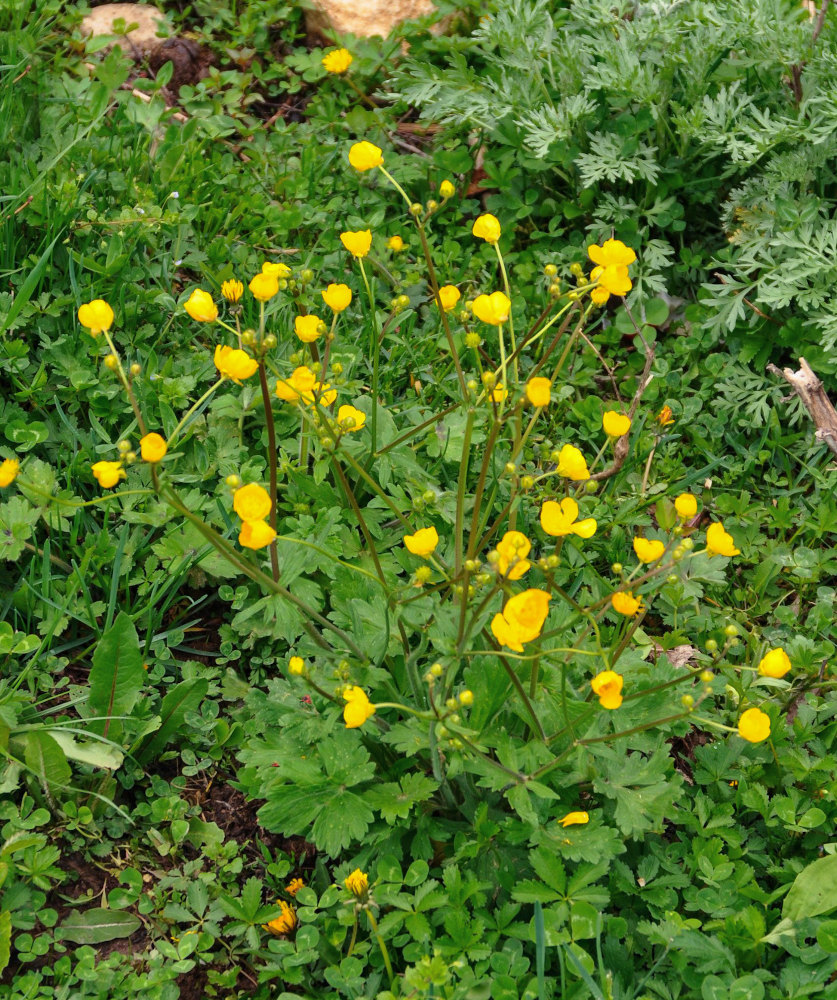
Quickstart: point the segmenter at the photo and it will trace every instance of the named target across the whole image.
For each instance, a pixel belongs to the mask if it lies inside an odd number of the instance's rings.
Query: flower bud
[[[334,375],[339,375],[343,373],[344,367],[342,363],[338,362],[334,362],[331,367],[332,367],[332,371]]]
[[[414,576],[416,583],[420,585],[426,583],[430,578],[432,574],[432,567],[425,565],[418,567],[415,571]]]
[[[469,559],[464,562],[464,567],[467,571],[471,573],[476,572],[479,568],[480,564],[477,560]]]
[[[702,671],[700,675],[700,680],[705,684],[711,683],[714,678],[714,674],[713,671],[707,669]]]
[[[241,341],[244,346],[252,346],[256,340],[256,332],[252,329],[245,329],[241,335]]]
[[[424,210],[422,205],[419,203],[412,203],[409,208],[409,213],[415,217],[422,215]]]
[[[482,383],[485,388],[493,388],[496,383],[496,375],[492,372],[485,371],[482,375],[481,379]]]
[[[428,213],[435,212],[439,206],[437,201],[433,199],[429,199],[427,203],[427,209]]]
[[[130,441],[126,439],[121,439],[118,443],[117,447],[119,452],[123,454],[131,450],[131,446]]]
[[[472,379],[466,383],[466,387],[471,393],[475,392],[478,388],[478,384],[476,380]]]
[[[465,341],[466,347],[473,349],[478,348],[482,339],[478,333],[474,331],[471,331],[466,334]]]
[[[496,549],[492,549],[487,553],[486,558],[487,562],[494,567],[500,560],[500,553]]]
[[[450,710],[456,709],[458,706],[458,702],[456,698],[451,697],[446,699],[445,706]]]
[[[458,314],[459,321],[464,324],[468,323],[472,318],[472,313],[466,309],[462,309]],[[479,340],[477,343],[471,346],[478,346]]]
[[[559,450],[554,450],[550,452],[549,457],[550,462],[557,464],[561,461],[561,455]]]
[[[623,565],[618,562],[614,562],[611,567],[611,572],[616,575],[621,575],[623,571]]]
[[[458,713],[454,712],[449,717],[449,721],[453,724],[457,725],[461,722],[461,718]],[[456,706],[456,699],[448,699],[448,703],[453,702]]]
[[[466,689],[459,693],[458,699],[461,706],[470,707],[474,703],[474,695],[472,691],[468,689]]]
[[[736,637],[740,633],[736,625],[731,624],[725,627],[724,632],[726,636],[732,638]]]
[[[585,492],[589,494],[593,494],[598,491],[599,485],[597,481],[589,479],[585,483]]]
[[[309,269],[304,269],[300,274],[300,280],[304,283],[309,283],[313,280],[314,276],[313,270]]]
[[[680,545],[688,551],[694,549],[694,540],[689,537],[682,539]]]
[[[142,367],[139,363],[135,362],[130,365],[129,371],[132,377],[138,377],[142,372]]]
[[[124,460],[126,464],[131,464],[135,462],[137,457],[135,451],[128,451],[124,456]]]
[[[521,478],[520,483],[521,488],[525,491],[532,489],[534,485],[534,479],[531,475],[526,475]]]
[[[430,668],[430,674],[436,678],[441,677],[443,673],[443,667],[441,663],[435,662]]]
[[[672,557],[673,561],[681,561],[685,554],[685,549],[681,546],[677,546],[672,552]]]
[[[552,297],[558,297],[561,293],[561,288],[560,283],[554,282],[549,285],[548,294]]]
[[[425,503],[429,505],[435,503],[436,499],[437,499],[436,494],[433,490],[429,489],[424,491],[422,497]]]
[[[281,278],[277,282],[279,290],[284,291],[288,289],[288,283],[287,279]]]
[[[241,486],[241,480],[239,476],[235,474],[231,474],[225,478],[225,483],[229,488],[236,489]]]
[[[290,355],[289,360],[291,364],[295,365],[299,365],[302,360],[301,354],[299,352],[295,352]]]
[[[269,334],[263,338],[263,347],[268,350],[274,349],[277,345],[277,340],[276,336],[272,334]]]
[[[705,645],[706,651],[711,654],[714,654],[718,648],[718,644],[716,640],[711,638],[707,640]]]
[[[544,266],[543,271],[544,275],[548,277],[552,277],[556,275],[558,270],[556,265],[552,264],[548,264]]]
[[[116,370],[119,364],[117,356],[112,353],[106,356],[104,360],[104,366],[110,370]]]
[[[668,584],[674,584],[678,583],[680,578],[675,574],[670,574],[666,579]]]
[[[475,578],[476,582],[481,585],[485,585],[491,582],[491,575],[486,572],[479,572]]]
[[[547,556],[547,564],[549,569],[556,569],[560,564],[560,560],[558,556],[554,553]]]
[[[687,710],[691,710],[694,704],[694,699],[692,695],[688,694],[682,696],[681,701],[682,706]]]
[[[506,474],[510,476],[515,474],[517,470],[516,464],[512,462],[508,462],[505,466],[504,470]]]

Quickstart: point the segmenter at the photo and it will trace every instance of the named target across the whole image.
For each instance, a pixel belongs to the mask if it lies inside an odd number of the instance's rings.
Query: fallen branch
[[[812,370],[803,357],[799,357],[800,369],[795,372],[788,368],[780,369],[772,364],[768,364],[767,369],[771,374],[779,376],[789,383],[809,414],[817,429],[815,436],[817,440],[826,444],[835,455],[837,455],[837,412],[826,394],[821,381]]]

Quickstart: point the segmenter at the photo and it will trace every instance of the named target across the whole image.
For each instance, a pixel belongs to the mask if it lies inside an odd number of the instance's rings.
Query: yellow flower
[[[562,827],[566,828],[567,826],[585,824],[589,822],[589,814],[585,811],[572,811],[567,814],[558,821]]]
[[[413,554],[421,557],[425,557],[431,554],[437,548],[439,541],[438,531],[433,526],[420,529],[411,535],[405,535],[403,540],[406,548]]]
[[[151,432],[140,439],[140,446],[142,459],[150,463],[157,463],[167,454],[167,444],[164,438],[157,433]]]
[[[598,266],[591,271],[590,278],[591,282],[597,282],[598,286],[596,290],[600,294],[593,299],[598,305],[605,303],[610,294],[623,296],[631,289],[632,284],[626,267],[604,267]],[[608,294],[604,297],[600,297],[603,292]]]
[[[564,445],[559,452],[559,459],[557,467],[558,474],[574,481],[586,481],[590,476],[585,458],[579,449],[571,445]]]
[[[446,200],[454,196],[456,192],[456,189],[453,183],[449,180],[446,179],[441,182],[439,189],[439,193],[442,199]]]
[[[321,319],[313,313],[305,316],[296,316],[294,323],[294,327],[297,337],[304,343],[310,343],[316,341],[321,335],[320,329]]]
[[[634,596],[632,591],[618,591],[611,595],[611,603],[615,611],[626,616],[631,617],[643,610],[641,599]]]
[[[276,537],[276,532],[266,521],[259,520],[244,522],[239,533],[239,544],[244,547],[256,550],[263,548],[271,544]]]
[[[590,296],[592,302],[597,305],[604,305],[610,297],[610,292],[605,288],[598,286],[591,289]]]
[[[101,461],[91,465],[91,470],[94,476],[97,480],[102,488],[111,488],[117,485],[120,479],[126,478],[126,474],[121,462],[117,461]]]
[[[269,516],[272,507],[270,496],[264,488],[254,482],[235,490],[233,497],[233,506],[236,513],[243,522],[257,522]]]
[[[328,285],[327,289],[321,292],[322,297],[325,303],[333,312],[338,313],[344,311],[350,304],[352,300],[352,293],[350,287],[344,284],[337,284],[333,283]]]
[[[461,296],[461,294],[457,287],[452,285],[445,285],[439,288],[439,300],[445,312],[449,312],[455,308]]]
[[[665,551],[665,543],[659,540],[652,540],[637,536],[633,540],[633,548],[639,560],[643,563],[650,564],[660,559]]]
[[[13,482],[19,473],[20,465],[18,460],[14,459],[5,459],[0,465],[0,487],[7,487]]]
[[[292,879],[288,885],[286,885],[285,890],[289,895],[294,896],[296,895],[300,888],[303,888],[305,884],[302,878],[299,877]]]
[[[738,732],[741,737],[749,742],[756,743],[762,742],[770,736],[771,726],[769,716],[758,708],[752,708],[745,711],[741,716],[738,723]]]
[[[358,868],[353,871],[344,881],[345,888],[356,897],[361,898],[365,897],[368,891],[368,875]]]
[[[550,597],[548,593],[539,589],[529,589],[509,599],[503,609],[502,613],[495,614],[491,624],[492,633],[500,644],[518,652],[523,652],[523,644],[531,641],[539,635],[548,614]]]
[[[668,426],[675,423],[672,410],[668,405],[664,405],[659,412],[656,418],[656,422],[662,427]]]
[[[241,380],[251,377],[258,369],[258,363],[243,350],[231,348],[227,345],[217,345],[214,354],[214,363],[220,374],[231,379],[241,385]]]
[[[264,929],[275,935],[284,935],[290,933],[296,926],[297,920],[294,908],[289,904],[283,900],[278,900],[277,903],[281,911],[280,915],[266,924],[262,925]]]
[[[343,692],[343,697],[346,702],[343,712],[344,721],[347,728],[360,728],[375,712],[376,706],[371,704],[365,692],[359,687],[348,687]]]
[[[708,554],[711,556],[716,554],[731,557],[740,554],[740,550],[735,547],[734,540],[730,534],[725,530],[720,522],[713,522],[707,530],[706,539]]]
[[[502,292],[498,291],[488,295],[482,294],[475,299],[473,305],[473,312],[481,321],[493,325],[499,325],[508,321],[511,305],[510,299]]]
[[[326,54],[321,61],[327,72],[334,74],[341,74],[347,71],[353,60],[351,53],[346,48],[339,48]]]
[[[302,398],[307,402],[313,402],[312,391],[317,383],[317,375],[305,366],[301,366],[296,368],[287,379],[279,379],[276,384],[275,394],[282,400],[287,402],[296,403]]]
[[[278,262],[265,262],[262,266],[262,273],[277,278],[286,278],[290,276],[292,272],[291,268],[286,264]]]
[[[232,279],[223,282],[221,288],[222,296],[230,303],[237,303],[242,297],[244,288],[243,281]]]
[[[367,141],[362,141],[352,145],[348,157],[351,166],[360,172],[364,172],[379,166],[382,166],[384,161],[381,148]]]
[[[262,271],[251,279],[248,286],[250,291],[257,300],[261,302],[266,302],[277,294],[279,290],[277,274]]]
[[[340,234],[340,239],[344,246],[351,254],[357,258],[363,258],[368,254],[371,246],[372,237],[371,230],[367,229],[362,231],[347,231]]]
[[[526,395],[530,403],[534,406],[542,408],[547,406],[551,401],[551,382],[547,377],[535,377],[530,379],[526,385]]]
[[[390,237],[387,241],[387,247],[394,252],[401,252],[405,247],[405,243],[401,236],[396,234]]]
[[[548,535],[561,537],[573,534],[587,540],[595,534],[597,527],[597,521],[591,517],[578,522],[579,506],[573,498],[566,498],[559,503],[555,501],[547,501],[543,504],[540,514],[540,522],[543,529]]]
[[[339,407],[337,415],[337,422],[340,429],[347,432],[354,432],[362,429],[366,421],[366,416],[364,412],[350,405],[343,405]]]
[[[490,399],[495,403],[499,403],[506,399],[508,395],[508,391],[502,383],[498,383],[490,390],[489,395]]]
[[[604,430],[609,437],[618,438],[627,434],[631,426],[631,418],[616,411],[608,411],[604,413],[602,421]]]
[[[305,669],[305,664],[303,658],[296,656],[292,656],[288,663],[288,673],[294,676],[299,676],[303,674]]]
[[[81,325],[85,326],[93,337],[110,329],[114,319],[114,312],[107,302],[101,299],[96,299],[81,306],[78,311],[78,319]]]
[[[758,673],[763,676],[774,678],[780,678],[790,671],[792,666],[790,659],[785,651],[782,647],[777,647],[767,652],[765,656],[761,659],[758,665]]]
[[[636,253],[619,240],[608,239],[600,246],[594,244],[587,247],[590,258],[597,266],[591,271],[590,278],[591,282],[598,283],[598,287],[591,292],[591,299],[598,304],[604,304],[610,295],[625,295],[633,286],[628,275],[628,266],[636,261]]]
[[[697,511],[697,499],[692,493],[684,493],[677,496],[674,501],[674,505],[678,515],[681,519],[685,520],[694,516]]]
[[[484,239],[488,243],[495,244],[499,241],[501,234],[501,227],[497,218],[490,214],[483,214],[474,221],[472,232],[476,237]]]
[[[626,267],[635,262],[637,258],[635,252],[620,241],[615,239],[608,239],[601,246],[593,244],[588,246],[588,255],[595,264],[605,267]]]
[[[497,564],[498,572],[508,580],[519,580],[532,565],[526,558],[531,550],[531,543],[524,533],[517,531],[507,531],[496,547],[500,558]]]
[[[218,315],[218,310],[211,295],[202,289],[196,288],[191,293],[188,299],[184,304],[184,308],[191,318],[200,322],[212,322],[216,320]]]
[[[335,401],[337,394],[336,390],[332,389],[329,383],[317,382],[314,386],[313,391],[309,394],[304,395],[305,401],[311,405],[319,404],[321,406],[328,407]]]
[[[596,675],[591,681],[591,688],[598,697],[603,708],[610,710],[617,709],[622,704],[623,698],[621,693],[623,685],[623,676],[612,670],[605,670]]]

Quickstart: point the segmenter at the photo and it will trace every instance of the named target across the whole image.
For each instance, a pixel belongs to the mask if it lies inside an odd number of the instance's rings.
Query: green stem
[[[196,412],[211,396],[220,385],[226,380],[226,376],[221,376],[187,411],[178,423],[169,437],[167,443],[168,447],[171,448],[176,438],[187,422]]]
[[[125,390],[136,419],[141,435],[145,436],[147,432],[145,424],[130,382],[126,375],[118,352],[107,330],[102,330],[112,354],[116,358],[117,364],[117,372]]]
[[[395,980],[390,959],[386,945],[379,931],[377,922],[371,910],[367,909],[366,913],[380,949],[388,975],[391,989],[394,989],[395,984]]]
[[[377,452],[377,420],[380,350],[376,307],[371,287],[367,277],[362,258],[358,258],[361,274],[368,298],[370,308],[371,330],[370,347],[372,355],[373,372],[372,377],[372,409],[370,423],[371,447],[370,458]]]
[[[271,504],[269,523],[275,533],[277,529],[277,494],[278,490],[277,455],[275,428],[271,399],[264,362],[259,360],[258,370],[265,414],[265,421],[268,439],[269,485]],[[274,581],[278,581],[280,577],[277,542],[275,536],[269,546],[272,574]],[[264,302],[262,305],[262,314],[261,318],[263,323]]]

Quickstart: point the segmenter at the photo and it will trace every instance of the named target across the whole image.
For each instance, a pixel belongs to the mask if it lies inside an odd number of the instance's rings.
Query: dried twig
[[[799,357],[800,369],[795,372],[788,368],[780,369],[771,363],[766,368],[772,374],[782,377],[788,382],[802,402],[816,426],[816,439],[826,444],[835,455],[837,455],[837,412],[826,394],[821,381],[812,370],[804,358]]]

